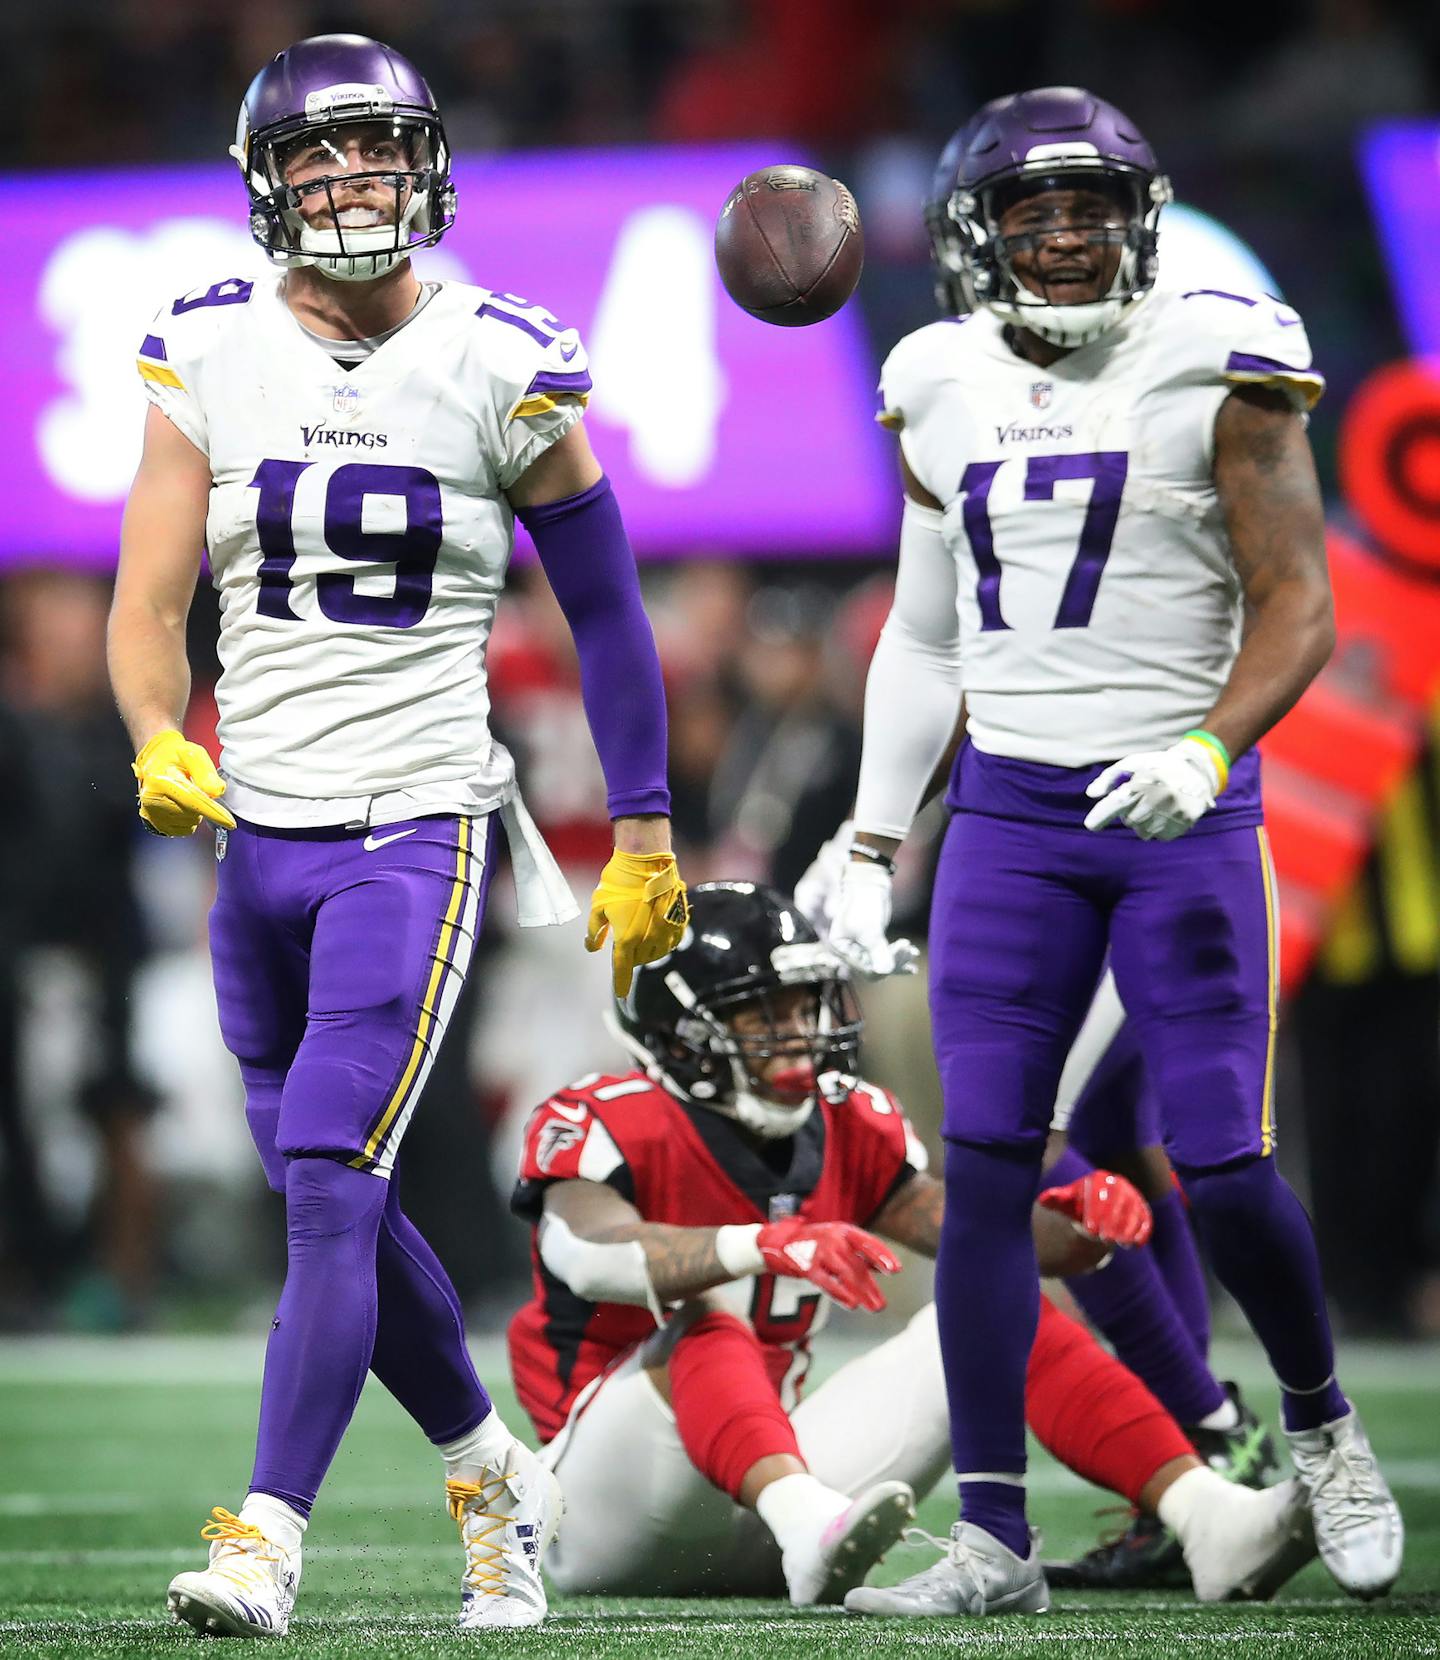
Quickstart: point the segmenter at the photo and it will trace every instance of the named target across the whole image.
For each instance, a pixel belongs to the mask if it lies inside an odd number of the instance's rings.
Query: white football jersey
[[[1243,603],[1212,476],[1214,421],[1222,403],[1236,383],[1282,387],[1303,410],[1323,392],[1300,317],[1286,305],[1265,297],[1197,290],[1151,293],[1102,337],[1041,370],[1009,349],[1000,322],[986,311],[925,326],[899,342],[882,369],[880,421],[899,430],[904,456],[917,479],[942,504],[944,541],[957,563],[962,674],[971,738],[985,752],[1056,765],[1078,766],[1168,745],[1201,722],[1217,698],[1238,652]]]
[[[150,326],[137,364],[148,396],[208,458],[213,476],[205,539],[221,606],[219,726],[229,803],[241,816],[272,824],[380,822],[424,812],[486,812],[513,791],[513,762],[489,731],[485,650],[513,547],[513,516],[503,492],[580,418],[591,384],[580,339],[537,305],[471,285],[446,281],[406,324],[349,372],[307,335],[283,301],[279,282],[230,279],[165,305]]]

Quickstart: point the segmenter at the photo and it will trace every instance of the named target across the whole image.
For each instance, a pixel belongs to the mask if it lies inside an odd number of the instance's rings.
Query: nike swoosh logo
[[[363,845],[366,852],[372,852],[415,833],[419,826],[414,826],[384,837],[378,837],[372,833],[365,838]]]
[[[578,341],[567,347],[561,343],[559,350],[563,361],[567,362],[572,361],[579,349]]]
[[[570,1121],[578,1124],[584,1122],[588,1115],[588,1109],[583,1105],[565,1103],[555,1100],[548,1103],[550,1110]]]
[[[1276,318],[1277,325],[1281,327],[1299,326],[1302,320],[1298,314],[1287,318],[1282,316],[1277,313]]]

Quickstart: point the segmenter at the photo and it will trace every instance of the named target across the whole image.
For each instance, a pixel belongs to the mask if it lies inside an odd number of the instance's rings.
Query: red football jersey
[[[643,1073],[587,1076],[542,1104],[530,1117],[512,1209],[536,1226],[547,1185],[576,1177],[610,1184],[649,1221],[676,1226],[714,1227],[795,1217],[867,1225],[902,1184],[926,1165],[924,1150],[892,1094],[863,1082],[839,1106],[821,1102],[793,1139],[763,1144],[721,1113],[680,1101]],[[532,1234],[533,1298],[514,1316],[507,1335],[516,1390],[542,1442],[559,1432],[581,1390],[656,1328],[651,1312],[639,1306],[591,1303],[578,1297],[543,1265]],[[809,1281],[761,1274],[706,1293],[730,1301],[774,1352],[773,1378],[787,1396],[797,1392],[809,1363],[809,1337],[823,1324],[830,1302]]]

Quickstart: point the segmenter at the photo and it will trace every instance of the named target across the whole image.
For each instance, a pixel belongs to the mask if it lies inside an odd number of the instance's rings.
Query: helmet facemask
[[[737,1120],[760,1137],[776,1139],[794,1136],[809,1118],[819,1097],[839,1102],[852,1090],[862,1022],[843,968],[820,945],[798,944],[776,951],[791,958],[763,983],[750,979],[697,996],[678,973],[666,974],[665,984],[684,1011],[669,1032],[651,1034],[648,1043],[616,1024],[617,1036],[670,1092]]]
[[[951,315],[986,307],[1007,322],[1030,331],[1056,345],[1072,348],[1098,338],[1153,287],[1158,266],[1157,244],[1159,212],[1173,194],[1164,176],[1093,155],[1064,159],[1049,155],[1006,170],[972,190],[960,188],[926,208],[937,274],[937,299]],[[1051,292],[1037,255],[1044,242],[1061,234],[1083,237],[1092,260],[1103,270],[1113,265],[1113,275],[1102,293],[1088,301],[1066,301]],[[1045,225],[1037,214],[1035,227],[1002,235],[1001,224],[1008,209],[1031,198],[1059,191],[1076,193],[1086,205],[1080,215]]]
[[[455,191],[449,180],[450,156],[440,121],[433,114],[397,109],[378,87],[363,98],[307,100],[307,114],[249,134],[243,108],[236,146],[230,151],[242,168],[251,198],[251,233],[273,262],[284,267],[311,266],[337,281],[369,281],[386,274],[417,248],[435,244],[454,221]]]

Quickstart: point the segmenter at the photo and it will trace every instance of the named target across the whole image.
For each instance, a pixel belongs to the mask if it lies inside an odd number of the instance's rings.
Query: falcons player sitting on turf
[[[812,1343],[832,1303],[875,1311],[885,1304],[877,1277],[899,1266],[880,1236],[933,1257],[941,1221],[942,1188],[895,1098],[852,1075],[861,1028],[843,972],[802,917],[772,889],[716,882],[692,891],[692,925],[676,952],[639,972],[615,1019],[641,1070],[584,1079],[545,1102],[530,1119],[515,1209],[534,1224],[535,1295],[509,1328],[514,1383],[567,1495],[567,1524],[546,1565],[565,1592],[643,1595],[787,1594],[796,1605],[880,1597],[859,1584],[950,1463],[946,1405],[934,1306],[800,1401]],[[1198,1596],[1266,1595],[1311,1552],[1294,1484],[1259,1494],[1231,1486],[1206,1468],[1152,1394],[1047,1302],[1030,1366],[1030,1419],[1038,1437],[1076,1470],[1161,1513],[1182,1539]],[[1042,1195],[1033,1217],[1040,1259],[1047,1273],[1081,1273],[1112,1247],[1144,1239],[1149,1216],[1134,1189],[1104,1171]]]
[[[456,213],[448,147],[436,102],[414,66],[379,41],[335,34],[282,50],[248,88],[233,149],[247,189],[249,228],[279,271],[269,280],[224,279],[164,305],[141,342],[138,369],[149,400],[142,459],[126,509],[109,647],[113,690],[134,740],[141,819],[164,836],[216,826],[217,896],[209,924],[220,1027],[244,1079],[248,1123],[270,1185],[285,1196],[288,1271],[266,1354],[256,1459],[240,1512],[214,1507],[209,1564],[171,1581],[171,1612],[199,1632],[283,1637],[294,1603],[309,1512],[370,1372],[393,1393],[438,1451],[464,1548],[461,1627],[538,1625],[547,1608],[538,1560],[560,1518],[555,1481],[504,1425],[469,1360],[459,1302],[440,1262],[400,1208],[396,1157],[469,968],[503,823],[512,851],[522,926],[561,922],[577,915],[570,891],[518,797],[513,759],[489,731],[485,647],[522,519],[575,641],[586,713],[606,781],[615,845],[591,904],[588,947],[613,939],[612,969],[621,992],[635,963],[668,951],[684,931],[684,890],[670,850],[663,685],[631,548],[581,419],[591,383],[581,339],[538,305],[460,282],[420,282],[408,256],[442,237]],[[184,630],[205,546],[221,600],[219,726],[224,772],[180,731],[189,689]]]

